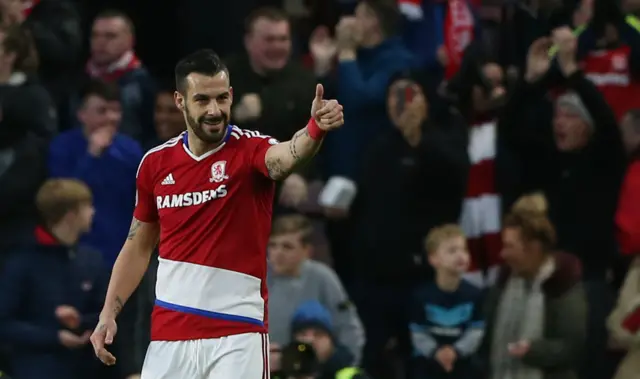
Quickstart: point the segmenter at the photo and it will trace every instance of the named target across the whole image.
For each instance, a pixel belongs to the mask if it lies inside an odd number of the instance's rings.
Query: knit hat
[[[573,92],[567,92],[557,98],[556,103],[556,107],[561,107],[566,108],[577,115],[586,122],[590,127],[594,128],[594,121],[590,113],[579,96]]]
[[[303,330],[311,328],[324,331],[330,335],[333,335],[333,328],[331,314],[324,306],[317,301],[308,301],[301,304],[294,313],[291,323],[292,334],[295,334]]]

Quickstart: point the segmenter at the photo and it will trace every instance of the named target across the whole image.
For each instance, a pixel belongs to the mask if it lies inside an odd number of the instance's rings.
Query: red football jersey
[[[143,222],[160,222],[159,262],[156,289],[156,302],[152,315],[151,340],[186,340],[212,338],[251,332],[267,332],[266,250],[271,226],[272,206],[275,188],[274,182],[269,178],[264,158],[269,147],[278,143],[275,139],[230,125],[225,140],[221,146],[199,157],[189,152],[186,132],[147,152],[138,168],[136,205],[134,217]]]
[[[625,113],[632,109],[640,107],[640,81],[632,75],[630,64],[630,56],[631,50],[629,46],[622,46],[615,49],[594,51],[590,52],[582,62],[583,69],[587,77],[597,86],[604,96],[619,120]]]

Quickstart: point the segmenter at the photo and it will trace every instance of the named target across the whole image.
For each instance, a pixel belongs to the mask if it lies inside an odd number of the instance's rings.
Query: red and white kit
[[[160,222],[159,263],[156,288],[156,301],[152,316],[151,340],[142,373],[142,379],[180,378],[185,379],[261,379],[269,377],[268,366],[266,250],[270,229],[275,186],[266,169],[265,156],[269,147],[278,143],[274,138],[229,125],[224,142],[216,149],[198,157],[190,153],[186,132],[149,151],[140,164],[137,177],[137,196],[134,217],[143,222]]]

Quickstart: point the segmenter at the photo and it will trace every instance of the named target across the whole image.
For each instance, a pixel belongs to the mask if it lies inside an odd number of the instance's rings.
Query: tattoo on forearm
[[[136,236],[137,232],[141,225],[141,222],[136,219],[135,218],[132,222],[127,238],[129,240],[131,240]]]
[[[115,315],[118,315],[122,310],[124,306],[124,301],[123,303],[122,299],[118,296],[117,295],[114,301],[115,303],[113,311],[114,311]]]

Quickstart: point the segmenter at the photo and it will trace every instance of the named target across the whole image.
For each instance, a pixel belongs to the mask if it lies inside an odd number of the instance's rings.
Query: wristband
[[[311,139],[315,140],[319,140],[323,139],[326,134],[326,131],[322,130],[317,124],[314,118],[311,118],[307,125],[307,130],[309,135]]]

